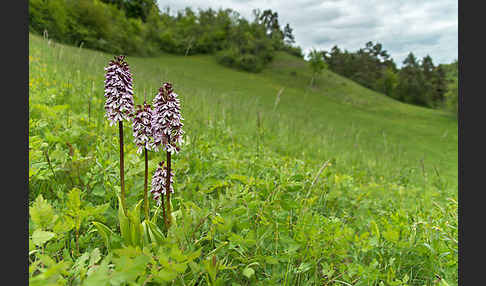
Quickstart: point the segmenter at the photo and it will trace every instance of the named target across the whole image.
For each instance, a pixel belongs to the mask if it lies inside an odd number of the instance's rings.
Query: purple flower
[[[170,153],[177,153],[180,148],[177,144],[182,144],[182,136],[184,132],[182,129],[183,123],[181,122],[183,119],[180,112],[180,102],[177,94],[173,92],[172,85],[169,83],[164,83],[159,92],[153,101],[152,128],[152,132],[154,140],[153,145],[153,149],[157,152],[160,145],[163,145],[164,150]]]
[[[157,205],[160,205],[161,203],[162,196],[166,194],[167,167],[162,165],[164,165],[163,161],[159,163],[159,167],[156,170],[152,178],[152,187],[150,192],[152,193],[154,199],[157,203]],[[171,181],[170,190],[171,193],[174,193],[174,190],[172,186],[174,173],[172,171],[170,181]]]
[[[133,130],[134,142],[138,147],[137,153],[141,153],[144,148],[151,150],[153,138],[152,140],[152,126],[151,122],[152,118],[152,110],[150,105],[144,102],[143,108],[141,105],[137,105],[137,109],[135,112],[133,122]]]
[[[133,99],[132,76],[128,65],[125,61],[125,56],[119,56],[114,58],[116,59],[110,61],[109,66],[105,68],[106,73],[105,86],[105,94],[106,100],[105,104],[106,116],[110,121],[110,125],[115,125],[118,121],[129,120],[132,115],[134,102]]]

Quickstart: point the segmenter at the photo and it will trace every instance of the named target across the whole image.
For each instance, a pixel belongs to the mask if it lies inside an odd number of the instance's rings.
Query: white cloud
[[[363,47],[367,41],[380,42],[399,66],[411,50],[419,59],[428,54],[433,58],[435,64],[442,63],[449,63],[458,58],[458,7],[457,0],[430,0],[426,1],[414,0],[401,1],[397,0],[371,0],[366,1],[354,0],[299,0],[289,1],[267,0],[173,0],[165,1],[157,0],[161,9],[168,6],[174,11],[180,10],[186,7],[208,9],[231,8],[247,19],[252,19],[252,10],[258,8],[262,10],[269,9],[278,12],[280,25],[289,23],[293,30],[297,45],[301,46],[306,53],[312,48],[329,50],[336,44],[342,49],[353,51]]]

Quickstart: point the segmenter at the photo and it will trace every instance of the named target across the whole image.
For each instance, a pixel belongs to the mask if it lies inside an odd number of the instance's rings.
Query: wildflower
[[[159,205],[164,202],[163,201],[163,197],[167,192],[166,185],[165,183],[167,179],[167,167],[162,165],[165,163],[163,161],[159,163],[159,167],[156,170],[152,178],[152,187],[150,192],[152,193],[154,199],[157,203],[157,205]],[[171,179],[170,177],[171,183],[173,183],[173,179],[174,173],[172,172],[170,173]],[[174,191],[172,185],[170,185],[170,192],[174,194]]]
[[[168,229],[171,224],[171,211],[170,194],[174,192],[171,183],[173,183],[173,174],[171,171],[171,154],[180,150],[179,146],[182,142],[182,135],[184,134],[182,121],[183,119],[180,112],[180,103],[177,94],[173,92],[172,84],[168,83],[164,83],[162,87],[159,88],[159,92],[154,99],[153,104],[152,124],[153,144],[153,148],[156,152],[161,144],[166,152],[167,158],[167,167],[158,169],[154,175],[157,179],[152,181],[153,191],[157,193],[157,188],[161,191],[154,195],[159,204],[164,205],[163,199],[166,194],[166,208],[163,207],[164,220]],[[166,192],[161,190],[171,190]]]
[[[152,127],[153,129],[152,133],[154,137],[153,148],[157,152],[159,147],[162,144],[164,150],[170,153],[178,152],[181,149],[176,145],[182,143],[182,136],[184,132],[182,129],[183,123],[181,122],[183,119],[180,112],[180,102],[177,94],[173,92],[172,85],[169,83],[164,83],[156,97],[154,98],[153,103]]]
[[[106,102],[105,104],[106,116],[110,121],[110,125],[114,125],[117,121],[128,120],[132,115],[134,102],[133,99],[132,76],[128,65],[125,61],[125,56],[119,56],[112,60],[111,59],[109,66],[105,68],[106,73],[105,86],[105,92]]]
[[[105,68],[106,73],[105,86],[105,94],[106,100],[105,104],[106,116],[110,121],[110,125],[115,125],[118,121],[119,131],[120,153],[120,174],[121,196],[121,202],[123,210],[126,214],[125,192],[124,175],[124,154],[123,131],[123,120],[129,120],[133,112],[133,99],[132,76],[128,65],[125,61],[125,56],[119,56],[109,62],[109,66]]]
[[[133,123],[133,131],[134,141],[138,148],[137,153],[144,151],[145,159],[145,165],[144,188],[144,201],[145,215],[148,220],[149,214],[149,206],[147,190],[148,188],[148,150],[151,150],[152,132],[151,120],[152,112],[150,105],[146,104],[145,100],[142,108],[141,104],[137,106],[138,108],[135,113]]]
[[[152,133],[152,110],[150,105],[144,102],[143,107],[142,105],[138,105],[134,115],[133,124],[133,130],[134,142],[138,147],[137,153],[142,153],[143,149],[151,150],[152,142],[151,143]]]

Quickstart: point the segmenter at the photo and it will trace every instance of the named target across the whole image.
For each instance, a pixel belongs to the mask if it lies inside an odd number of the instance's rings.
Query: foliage
[[[176,175],[173,210],[174,224],[165,234],[159,210],[151,203],[150,220],[142,220],[139,214],[143,187],[144,163],[137,154],[137,146],[131,142],[126,147],[126,181],[128,213],[118,208],[119,183],[116,133],[103,116],[103,68],[111,55],[52,43],[31,34],[29,50],[29,169],[29,258],[29,283],[34,285],[236,285],[433,285],[439,279],[450,285],[457,285],[457,163],[452,155],[457,153],[457,123],[442,112],[399,103],[325,70],[321,74],[322,87],[306,89],[312,74],[307,62],[282,52],[260,76],[221,68],[208,57],[196,56],[190,60],[172,55],[148,59],[130,57],[134,73],[134,100],[142,103],[144,88],[153,97],[162,77],[172,82],[181,95],[187,135],[181,154],[175,157]],[[276,109],[274,95],[284,87],[282,97]],[[149,165],[152,172],[161,158],[150,158]],[[129,132],[125,132],[125,143],[134,140]],[[127,219],[129,224],[118,230],[121,221]],[[288,74],[293,70],[299,71],[294,78]],[[419,166],[425,152],[427,156]]]
[[[218,62],[227,66],[253,72],[260,72],[272,59],[275,51],[282,50],[297,55],[301,54],[300,48],[291,45],[295,42],[290,25],[286,25],[283,32],[278,21],[278,13],[270,10],[264,11],[262,15],[255,14],[255,19],[250,22],[231,9],[220,9],[216,11],[211,9],[195,11],[189,8],[179,11],[174,15],[168,11],[160,11],[154,0],[132,0],[128,1],[110,0],[83,0],[79,1],[65,0],[50,0],[46,5],[44,0],[29,0],[29,30],[42,35],[46,30],[49,37],[61,42],[118,54],[140,55],[144,56],[161,54],[163,52],[185,55],[204,54],[216,54]]]
[[[312,81],[311,85],[314,85],[315,77],[321,74],[323,69],[327,67],[327,65],[324,61],[323,54],[313,49],[309,53],[309,64],[311,69],[313,73]]]
[[[439,65],[439,68],[443,70],[446,75],[446,79],[447,91],[444,95],[445,99],[445,107],[455,113],[458,118],[458,106],[459,102],[458,83],[458,62],[457,60],[452,63],[448,65]]]
[[[366,87],[383,93],[388,96],[392,97],[401,101],[418,105],[436,108],[443,107],[445,100],[445,95],[447,91],[446,75],[442,65],[434,66],[431,56],[427,55],[420,62],[411,52],[403,62],[403,67],[398,69],[386,50],[385,51],[380,43],[367,42],[365,47],[355,52],[342,51],[335,45],[330,52],[323,51],[325,59],[332,71],[349,78]]]

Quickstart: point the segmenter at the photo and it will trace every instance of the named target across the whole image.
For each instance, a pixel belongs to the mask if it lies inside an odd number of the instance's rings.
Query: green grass
[[[174,228],[169,236],[183,250],[202,248],[203,253],[197,262],[200,266],[211,251],[218,248],[217,257],[235,268],[222,271],[217,275],[227,285],[258,285],[310,285],[380,285],[433,285],[437,274],[453,285],[457,279],[457,121],[452,114],[401,103],[365,88],[329,71],[324,71],[317,81],[317,87],[309,87],[311,72],[304,61],[281,52],[260,75],[221,67],[212,56],[180,56],[165,54],[155,58],[127,57],[134,78],[135,102],[141,105],[145,91],[150,102],[163,81],[170,81],[180,96],[187,144],[175,158],[176,177],[174,210],[180,210],[184,223]],[[29,35],[29,108],[30,126],[29,179],[31,201],[42,193],[61,216],[65,208],[65,194],[74,187],[82,189],[86,204],[98,205],[110,201],[110,208],[101,219],[116,230],[116,201],[113,194],[119,189],[117,128],[109,126],[104,116],[103,93],[104,68],[113,55],[46,42],[40,37]],[[128,203],[133,205],[142,197],[143,179],[143,163],[132,142],[131,132],[125,132]],[[56,239],[47,243],[48,253],[58,261],[78,261],[79,255],[64,255],[64,248],[74,242],[70,233],[49,229],[56,233]],[[81,253],[99,248],[107,258],[101,237],[89,232],[91,224],[85,223],[80,240]],[[190,269],[173,285],[191,285],[203,276],[204,270]],[[59,275],[84,282],[78,268],[70,268],[70,274]],[[151,154],[150,167],[152,172],[163,154]],[[328,160],[332,162],[312,185],[320,167]],[[248,266],[256,272],[249,278],[241,275]],[[30,221],[30,234],[40,226]],[[276,106],[276,95],[282,89],[282,94]],[[30,274],[40,279],[40,272]]]

